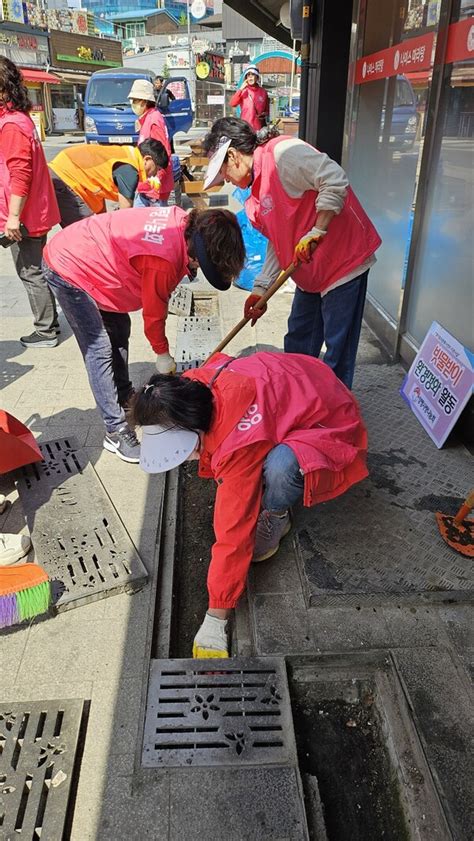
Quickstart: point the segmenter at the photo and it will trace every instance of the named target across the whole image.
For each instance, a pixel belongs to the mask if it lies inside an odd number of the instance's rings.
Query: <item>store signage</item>
[[[0,31],[0,43],[15,47],[22,49],[35,51],[39,49],[38,40],[35,36],[19,34],[11,32]]]
[[[441,448],[474,390],[474,354],[462,345],[437,322],[433,322],[403,383],[400,393],[437,447]]]
[[[225,96],[223,95],[208,95],[207,98],[207,104],[210,105],[224,105],[225,101]]]
[[[68,62],[81,63],[93,65],[100,65],[106,67],[120,67],[122,66],[120,62],[94,59],[86,58],[81,57],[77,55],[73,55],[57,54],[56,57],[57,61],[63,61]]]
[[[356,62],[355,83],[360,84],[386,78],[407,72],[412,72],[418,70],[429,69],[432,65],[432,54],[434,42],[434,33],[410,39],[383,50],[363,57]]]
[[[190,10],[192,15],[195,19],[199,19],[205,16],[206,12],[206,3],[202,0],[193,0],[192,5],[191,3]]]
[[[451,24],[449,28],[446,56],[445,62],[450,63],[474,58],[474,18],[471,17],[457,23]]]
[[[224,56],[208,52],[204,52],[204,53],[196,55],[196,74],[198,79],[207,79],[211,81],[225,82],[225,77]]]

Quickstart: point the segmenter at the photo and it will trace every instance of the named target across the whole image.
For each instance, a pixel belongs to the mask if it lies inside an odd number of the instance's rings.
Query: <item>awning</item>
[[[55,70],[55,73],[60,77],[61,81],[65,82],[69,84],[78,84],[82,85],[87,84],[92,74],[93,73],[88,74],[79,72],[75,73],[69,72],[64,72],[60,70]]]
[[[60,84],[61,80],[56,76],[45,71],[29,69],[25,68],[20,68],[25,81],[41,83],[56,84]]]

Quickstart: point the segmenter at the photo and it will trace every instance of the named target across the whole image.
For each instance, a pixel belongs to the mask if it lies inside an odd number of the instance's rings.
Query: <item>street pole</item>
[[[294,78],[296,58],[296,42],[297,41],[293,40],[292,57],[292,62],[290,82],[290,87],[289,106],[291,110],[293,98],[293,92]]]
[[[191,25],[190,8],[190,4],[189,0],[187,0],[187,22],[188,44],[188,54],[189,74],[189,78],[192,102],[195,109],[196,106],[195,103],[195,84],[193,62],[193,57],[191,39]]]

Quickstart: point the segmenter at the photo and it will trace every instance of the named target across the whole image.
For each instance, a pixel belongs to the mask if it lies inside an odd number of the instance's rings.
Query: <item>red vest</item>
[[[176,268],[177,284],[187,272],[188,258],[184,234],[185,225],[188,217],[185,211],[177,207],[150,207],[126,209],[92,216],[71,225],[54,235],[49,241],[44,252],[44,259],[48,266],[66,281],[88,293],[102,309],[120,312],[131,312],[142,308],[142,275],[129,263],[134,257],[144,255],[156,256],[166,260]]]
[[[150,108],[145,113],[138,121],[139,129],[138,146],[146,139],[153,138],[159,140],[164,146],[169,156],[169,162],[166,170],[160,170],[158,176],[161,182],[159,193],[160,198],[164,199],[168,197],[174,186],[173,172],[168,131],[165,119],[161,113],[155,108]]]
[[[242,91],[242,97],[240,105],[241,111],[241,118],[250,124],[255,131],[258,131],[264,123],[262,118],[268,113],[268,95],[264,88],[259,85],[254,85],[248,86]]]
[[[350,391],[343,385],[325,363],[304,355],[260,352],[251,356],[233,359],[218,376],[212,388],[215,400],[215,410],[211,430],[204,437],[204,452],[200,465],[200,475],[217,475],[219,462],[238,450],[260,441],[269,441],[273,447],[283,442],[292,449],[305,476],[304,505],[310,505],[334,498],[368,475],[366,464],[367,436],[357,402]],[[230,358],[221,353],[200,369],[187,372],[187,377],[204,380],[208,385],[215,372]]]
[[[286,268],[291,264],[296,243],[315,225],[316,217],[315,203],[317,196],[317,191],[308,190],[299,198],[291,198],[281,184],[275,161],[274,150],[276,144],[292,138],[281,136],[255,149],[253,161],[254,176],[251,195],[244,205],[249,221],[271,241],[282,269]],[[342,211],[331,219],[327,234],[318,245],[310,263],[300,265],[293,274],[293,278],[299,288],[308,292],[321,292],[363,264],[381,244],[381,239],[350,187]]]
[[[0,115],[0,131],[8,124],[15,124],[20,132],[28,138],[31,144],[32,160],[32,174],[30,188],[20,219],[32,236],[38,236],[48,231],[61,220],[54,190],[42,146],[37,134],[35,126],[30,116],[22,112],[4,110]],[[11,193],[11,183],[10,172],[0,151],[0,231],[4,230],[7,217]]]

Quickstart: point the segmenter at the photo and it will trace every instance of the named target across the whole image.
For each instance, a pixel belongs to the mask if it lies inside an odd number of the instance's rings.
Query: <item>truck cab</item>
[[[146,79],[153,83],[156,73],[145,69],[123,68],[114,68],[95,72],[88,82],[84,102],[84,117],[85,139],[87,143],[104,144],[135,144],[139,136],[136,130],[136,116],[131,109],[128,95],[135,79]],[[170,88],[175,96],[164,115],[171,138],[177,131],[188,131],[194,121],[188,83],[184,77],[174,77],[165,80],[164,86]]]

